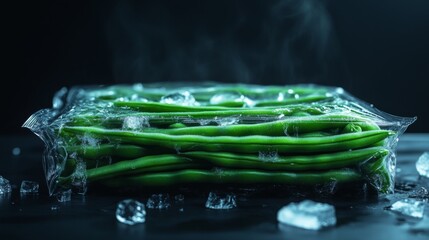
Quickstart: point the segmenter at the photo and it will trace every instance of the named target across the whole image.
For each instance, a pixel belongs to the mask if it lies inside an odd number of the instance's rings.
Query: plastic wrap
[[[398,138],[415,119],[394,116],[381,111],[347,93],[341,88],[310,85],[266,86],[235,84],[198,83],[199,84],[145,84],[102,86],[63,88],[54,96],[52,108],[40,110],[31,116],[24,124],[42,139],[46,145],[43,162],[47,183],[51,194],[69,189],[84,194],[88,189],[140,189],[181,186],[230,185],[260,186],[273,185],[288,188],[299,186],[306,188],[330,191],[337,185],[370,187],[380,193],[392,193],[394,186],[395,164],[395,148]]]

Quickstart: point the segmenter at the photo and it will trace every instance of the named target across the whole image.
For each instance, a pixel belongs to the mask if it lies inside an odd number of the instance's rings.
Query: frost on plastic
[[[429,152],[424,152],[418,159],[416,163],[416,168],[419,174],[419,175],[424,177],[429,178]]]
[[[144,204],[138,201],[131,199],[125,199],[118,203],[116,210],[116,219],[123,224],[132,225],[143,223],[146,221],[146,212]]]
[[[0,195],[5,194],[7,194],[11,192],[12,190],[9,180],[8,181],[5,177],[4,179],[0,174]]]
[[[20,191],[21,194],[25,194],[38,193],[39,187],[39,183],[37,182],[24,180],[24,181],[21,182]]]
[[[153,194],[148,200],[146,206],[151,209],[168,209],[170,206],[170,198],[169,194]]]
[[[396,160],[395,150],[399,137],[415,119],[394,116],[381,111],[349,94],[341,88],[311,85],[265,86],[242,84],[220,84],[212,83],[186,84],[182,83],[174,84],[146,84],[74,87],[70,89],[63,88],[54,95],[52,108],[40,110],[32,115],[23,125],[31,130],[44,141],[46,147],[43,159],[43,165],[50,194],[70,190],[85,195],[88,186],[101,186],[105,189],[143,189],[147,187],[204,184],[240,185],[267,183],[278,185],[298,185],[318,192],[334,194],[341,186],[355,186],[357,182],[373,188],[380,193],[389,193],[393,191]],[[418,169],[424,169],[424,165],[419,165]]]

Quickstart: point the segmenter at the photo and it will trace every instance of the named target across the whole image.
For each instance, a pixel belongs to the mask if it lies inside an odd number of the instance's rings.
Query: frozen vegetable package
[[[398,138],[415,119],[394,116],[381,111],[347,93],[343,89],[316,85],[264,86],[241,84],[219,84],[213,83],[167,84],[146,84],[74,87],[69,90],[63,88],[53,97],[53,108],[37,111],[23,124],[42,139],[46,145],[43,161],[48,187],[51,194],[69,189],[79,193],[99,189],[133,189],[138,190],[162,187],[205,186],[265,186],[270,185],[311,189],[326,185],[361,186],[370,187],[378,193],[389,193],[393,191],[395,168],[395,148]]]

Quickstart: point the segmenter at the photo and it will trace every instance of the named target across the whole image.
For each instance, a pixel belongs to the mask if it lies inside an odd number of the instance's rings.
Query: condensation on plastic
[[[233,125],[251,126],[253,124],[280,121],[304,122],[309,121],[315,116],[328,116],[311,124],[323,124],[327,125],[347,122],[351,118],[356,118],[383,130],[389,130],[391,134],[380,144],[390,152],[384,157],[382,166],[389,172],[388,180],[376,174],[365,176],[369,184],[381,193],[393,193],[395,168],[395,149],[399,136],[417,119],[394,116],[379,110],[367,103],[352,96],[341,88],[311,85],[264,86],[240,84],[196,83],[159,83],[155,84],[144,84],[101,86],[77,86],[70,89],[63,88],[54,95],[52,108],[35,112],[22,126],[28,128],[43,140],[46,146],[43,161],[43,165],[50,194],[72,188],[77,193],[85,194],[88,180],[87,170],[114,164],[112,153],[96,157],[96,163],[90,162],[86,152],[90,148],[97,150],[105,143],[119,146],[123,142],[106,136],[100,137],[90,133],[76,134],[62,130],[71,127],[98,127],[131,133],[164,131],[162,129],[186,128],[190,129],[201,126],[216,126],[221,129]],[[343,134],[344,129],[335,128],[312,132],[306,132],[289,123],[278,136],[287,136],[291,138],[320,137]],[[267,164],[275,162],[279,155],[308,155],[315,154],[310,152],[280,153],[271,145],[264,151],[255,151],[254,155]],[[201,144],[185,149],[178,144],[170,143],[174,155],[189,151],[198,151]],[[209,114],[209,117],[193,116],[191,112],[206,110],[208,108],[215,113],[228,112],[224,116]],[[242,110],[269,110],[269,114],[244,114]],[[353,125],[345,132],[367,131]],[[355,167],[360,171],[371,158]],[[223,171],[225,167],[213,166],[214,171]],[[147,145],[151,150],[155,145],[148,141]],[[338,113],[345,118],[331,117]],[[302,111],[293,112],[295,108]],[[331,179],[334,184],[337,179]],[[312,111],[318,114],[313,115]]]

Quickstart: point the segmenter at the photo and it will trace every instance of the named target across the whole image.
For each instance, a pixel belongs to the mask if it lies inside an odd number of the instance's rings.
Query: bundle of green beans
[[[145,85],[136,84],[89,88],[77,88],[62,96],[57,96],[58,107],[51,110],[42,110],[35,114],[24,124],[44,139],[47,144],[45,168],[51,193],[57,189],[95,183],[113,187],[142,187],[173,186],[183,184],[275,184],[312,186],[317,184],[366,182],[383,194],[393,190],[393,143],[406,126],[403,118],[386,117],[339,89],[313,85],[263,86],[239,84],[203,84],[198,87],[159,84]]]

